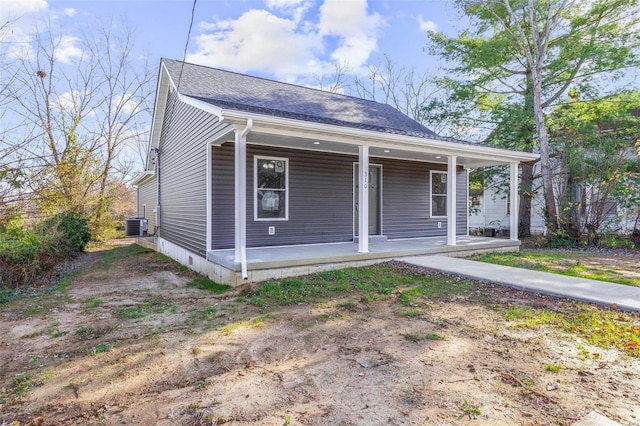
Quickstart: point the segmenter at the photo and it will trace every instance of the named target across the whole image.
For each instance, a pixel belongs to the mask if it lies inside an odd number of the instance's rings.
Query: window
[[[254,159],[254,220],[288,220],[288,159],[284,158],[266,157],[260,157],[256,156]]]
[[[431,171],[431,217],[447,217],[447,172]]]

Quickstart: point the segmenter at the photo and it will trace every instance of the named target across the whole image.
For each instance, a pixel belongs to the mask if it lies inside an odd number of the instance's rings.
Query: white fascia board
[[[134,186],[139,186],[149,181],[155,176],[155,172],[152,170],[149,170],[145,171],[136,178],[131,184]]]
[[[224,117],[223,116],[223,110],[220,108],[208,103],[194,98],[190,96],[184,95],[178,93],[178,99],[182,102],[204,111],[208,112],[218,117],[219,120],[222,121]]]
[[[154,110],[152,119],[151,146],[157,147],[158,145],[165,109],[166,109],[167,97],[170,85],[175,90],[175,86],[163,61],[161,64],[160,71],[159,73],[156,93],[156,97],[154,105]]]
[[[489,158],[496,161],[502,161],[506,163],[537,160],[540,155],[533,153],[521,152],[479,145],[457,143],[432,139],[385,133],[368,130],[276,117],[244,112],[225,110],[223,114],[225,120],[233,123],[238,122],[246,122],[249,118],[254,121],[253,131],[275,134],[282,134],[302,136],[308,132],[329,141],[355,145],[366,143],[379,147],[394,147],[408,150],[438,152],[445,155],[470,156],[480,158]]]

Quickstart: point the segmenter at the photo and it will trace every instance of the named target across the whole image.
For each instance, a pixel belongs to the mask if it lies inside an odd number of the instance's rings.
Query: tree
[[[149,105],[152,94],[152,75],[146,62],[137,58],[134,53],[133,32],[131,28],[108,23],[85,35],[83,39],[71,38],[61,30],[55,31],[49,26],[46,31],[35,34],[33,51],[13,63],[10,74],[16,77],[10,91],[12,111],[21,117],[23,122],[31,131],[29,144],[20,148],[21,157],[26,159],[29,172],[28,182],[36,205],[46,214],[65,212],[82,213],[88,217],[94,235],[100,236],[109,224],[104,221],[113,202],[112,189],[118,189],[127,178],[135,158],[129,158],[128,149],[134,154],[135,146],[148,132]],[[74,54],[65,56],[65,50]]]
[[[433,84],[432,78],[426,73],[420,73],[414,68],[398,67],[389,56],[385,54],[383,63],[369,66],[365,77],[354,77],[355,94],[359,97],[389,104],[420,123],[424,123],[424,108],[437,91]],[[434,131],[438,132],[441,127],[441,123],[432,123]]]
[[[582,91],[593,90],[598,78],[620,76],[620,70],[639,64],[635,50],[640,44],[637,31],[638,19],[637,0],[601,0],[590,2],[563,0],[459,0],[458,4],[463,12],[472,19],[472,28],[450,38],[442,33],[430,32],[429,51],[454,64],[449,70],[450,76],[440,80],[439,84],[447,93],[446,97],[432,103],[427,109],[432,120],[448,113],[453,120],[467,127],[474,124],[488,126],[485,142],[506,147],[539,152],[548,228],[553,234],[559,225],[555,192],[553,186],[553,163],[545,118],[546,112],[558,102],[573,87]],[[530,200],[533,178],[533,165],[523,164],[521,206],[529,211],[520,210],[520,218],[530,218]]]
[[[574,234],[570,236],[578,240],[585,233],[591,242],[597,241],[602,228],[614,226],[618,216],[613,208],[617,203],[625,208],[640,208],[640,156],[638,142],[640,138],[640,91],[623,91],[614,95],[592,100],[581,100],[577,93],[573,93],[568,103],[555,109],[548,119],[550,132],[555,141],[555,153],[565,173],[557,173],[555,185],[558,190],[561,220]]]

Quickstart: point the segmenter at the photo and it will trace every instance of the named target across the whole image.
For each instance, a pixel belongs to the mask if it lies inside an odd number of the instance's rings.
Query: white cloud
[[[377,50],[377,40],[379,29],[385,22],[378,13],[368,14],[366,0],[357,0],[345,2],[340,0],[326,0],[320,9],[319,31],[323,34],[337,37],[337,47],[331,55],[332,60],[340,64],[348,64],[355,70],[363,66],[371,54]]]
[[[74,112],[79,101],[80,93],[79,91],[70,91],[62,94],[58,96],[55,100],[53,104],[55,108],[63,112],[71,113]]]
[[[419,14],[418,17],[419,27],[420,31],[428,32],[429,31],[436,31],[437,27],[434,21],[426,20],[426,22],[421,14]]]
[[[3,23],[9,20],[15,20],[20,18],[24,15],[30,13],[34,13],[43,11],[47,9],[48,5],[47,1],[43,0],[0,0],[0,21]]]
[[[268,8],[273,9],[284,8],[288,8],[297,6],[303,3],[305,1],[303,0],[266,0],[266,4]]]
[[[367,12],[367,0],[352,0],[348,1],[340,0],[325,0],[324,4],[320,8],[320,16],[319,29],[322,34],[348,37],[363,34],[370,36],[374,36],[383,21],[381,16],[376,13],[369,15]]]
[[[213,32],[197,36],[195,40],[198,46],[198,52],[186,56],[186,60],[215,67],[224,67],[240,71],[257,70],[269,70],[284,79],[287,75],[306,73],[310,67],[314,68],[316,56],[322,49],[321,39],[314,33],[298,33],[296,23],[292,20],[279,17],[265,10],[250,10],[235,20],[217,21],[206,26]]]
[[[55,58],[60,61],[67,64],[71,63],[72,58],[78,58],[82,56],[82,50],[76,45],[80,40],[79,38],[71,36],[64,36],[59,39],[59,43],[55,51]]]
[[[253,71],[268,72],[285,81],[296,81],[325,73],[334,68],[333,63],[347,64],[355,70],[363,66],[376,49],[379,30],[385,21],[378,13],[368,13],[366,0],[325,0],[319,8],[308,0],[265,0],[268,10],[251,9],[238,18],[222,20],[215,17],[210,21],[198,24],[203,33],[195,38],[197,52],[186,56],[188,61],[216,67],[222,67],[240,72]]]
[[[68,17],[72,17],[77,13],[75,9],[73,8],[67,8],[63,9],[63,14]]]
[[[132,94],[123,94],[125,95],[120,95],[116,97],[115,101],[115,105],[121,105],[121,109],[122,113],[130,115],[134,113],[139,107],[139,103],[132,99]]]

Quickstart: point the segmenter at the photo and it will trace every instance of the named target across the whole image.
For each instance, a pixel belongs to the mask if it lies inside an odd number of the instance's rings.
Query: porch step
[[[385,235],[376,235],[374,236],[369,236],[369,242],[386,242],[388,239],[389,238]],[[359,242],[359,237],[354,237],[354,242]]]

